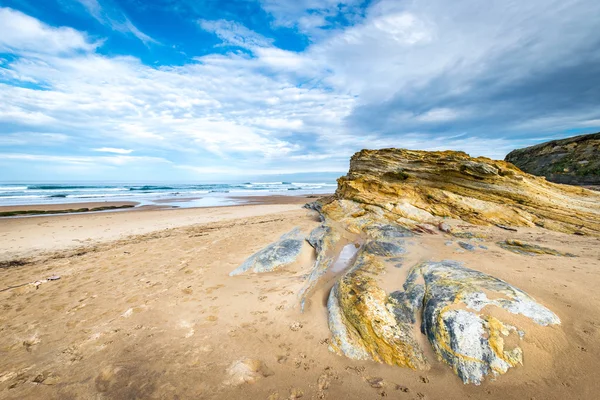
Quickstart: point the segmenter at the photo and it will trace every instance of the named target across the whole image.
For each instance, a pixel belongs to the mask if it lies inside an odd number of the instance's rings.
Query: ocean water
[[[14,205],[76,203],[82,202],[127,201],[137,202],[141,205],[170,205],[182,207],[214,206],[240,204],[245,201],[236,198],[241,197],[276,195],[301,195],[333,193],[337,187],[334,182],[309,183],[297,182],[246,182],[230,184],[221,183],[211,184],[82,184],[34,184],[30,183],[24,184],[13,183],[7,184],[0,184],[0,206]]]

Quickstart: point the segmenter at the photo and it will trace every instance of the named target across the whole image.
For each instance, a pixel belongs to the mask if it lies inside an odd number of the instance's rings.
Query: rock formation
[[[382,288],[381,280],[405,253],[406,241],[414,236],[408,227],[412,223],[379,207],[337,198],[319,208],[326,223],[344,232],[343,236],[351,242],[361,242],[361,247],[351,266],[339,278],[331,290],[328,301],[329,325],[332,335],[330,350],[353,359],[367,359],[414,369],[428,369],[434,360],[428,360],[424,354],[422,334],[439,359],[448,364],[465,383],[480,384],[487,375],[497,376],[522,363],[522,351],[519,345],[506,346],[504,341],[513,343],[526,334],[525,326],[532,323],[542,326],[560,324],[559,318],[522,291],[505,282],[452,261],[428,262],[413,266],[404,282],[397,281],[397,290],[389,292]],[[316,279],[327,274],[327,269],[317,263],[312,271],[320,271]],[[503,311],[523,317],[516,324],[511,317],[506,321]],[[332,253],[319,253],[319,258],[336,258]],[[309,279],[305,287],[315,287],[317,283]],[[310,292],[301,291],[304,296],[310,296]]]
[[[413,268],[401,289],[388,294],[377,285],[372,275],[381,271],[381,262],[361,257],[354,267],[339,280],[331,291],[328,306],[330,314],[329,323],[333,336],[332,347],[334,351],[355,359],[372,359],[381,362],[418,369],[426,369],[428,364],[415,337],[415,325],[417,320],[422,321],[421,330],[426,336],[439,359],[449,364],[464,383],[481,383],[486,375],[496,376],[523,362],[522,349],[517,345],[509,349],[504,340],[511,335],[521,337],[526,334],[523,328],[502,321],[500,309],[526,317],[543,326],[561,323],[559,318],[553,313],[520,290],[503,281],[451,261],[427,262]]]
[[[580,233],[600,235],[600,194],[585,189],[549,183],[544,179],[524,173],[510,163],[488,159],[483,157],[473,158],[464,153],[451,151],[439,152],[414,151],[397,149],[386,149],[377,151],[363,150],[352,157],[348,175],[339,179],[336,198],[350,200],[360,204],[363,209],[368,205],[378,207],[388,218],[410,228],[421,222],[434,224],[442,218],[449,217],[480,225],[536,226],[567,233]]]
[[[565,253],[549,248],[541,246],[531,244],[511,239],[506,240],[498,243],[498,246],[515,253],[519,254],[532,256],[545,254],[546,255],[560,256],[571,257],[575,257],[574,255],[569,253]]]
[[[454,229],[447,221],[456,219],[479,225],[497,225],[503,229],[514,230],[514,226],[538,226],[562,232],[600,236],[600,194],[586,189],[557,185],[524,173],[509,163],[482,158],[472,158],[461,152],[429,152],[393,149],[375,151],[364,150],[352,156],[349,173],[338,180],[338,188],[334,196],[306,206],[319,213],[322,222],[307,238],[317,253],[316,260],[298,296],[303,308],[319,283],[333,281],[327,304],[331,335],[330,350],[353,359],[371,360],[414,369],[428,369],[435,360],[426,358],[426,346],[430,346],[439,360],[449,365],[464,383],[480,384],[487,376],[496,377],[523,362],[523,351],[518,342],[533,328],[560,324],[559,317],[524,292],[506,282],[456,262],[448,260],[420,262],[405,266],[408,244],[419,235],[438,233],[476,241],[474,233]],[[525,254],[570,255],[542,247],[509,240],[499,244],[505,249]],[[249,269],[257,259],[270,259],[275,253],[273,244],[249,259],[241,268]],[[342,253],[349,247],[354,250],[341,267]],[[476,250],[469,242],[459,242],[462,249]]]
[[[552,182],[576,185],[600,185],[600,133],[572,137],[561,140],[556,140],[521,149],[514,150],[507,155],[505,160],[512,163],[524,171],[536,175],[545,177]]]
[[[297,228],[283,235],[277,242],[273,243],[250,257],[240,266],[228,275],[232,276],[238,275],[250,270],[257,273],[274,271],[279,268],[284,267],[294,262],[301,253],[304,237],[299,229]]]

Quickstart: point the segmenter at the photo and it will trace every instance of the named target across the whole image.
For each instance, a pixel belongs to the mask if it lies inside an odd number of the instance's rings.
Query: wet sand
[[[299,311],[297,295],[315,257],[306,245],[301,262],[275,273],[229,277],[228,273],[254,253],[298,225],[306,234],[318,224],[316,216],[297,204],[260,205],[6,219],[0,222],[0,295],[0,399],[239,399],[280,399],[297,398],[372,399],[596,399],[600,385],[600,239],[522,228],[515,233],[496,228],[467,228],[489,236],[481,242],[488,250],[464,251],[447,235],[423,235],[409,240],[417,259],[454,259],[518,286],[556,313],[562,320],[561,327],[548,327],[545,336],[524,336],[524,365],[480,386],[464,385],[445,364],[433,362],[430,371],[417,371],[338,356],[328,351],[329,334],[325,304],[326,287],[317,289],[305,313]],[[574,253],[576,258],[518,255],[497,247],[496,242],[510,237]],[[236,361],[247,358],[263,361],[268,369],[253,383],[234,384],[227,371]],[[393,290],[396,276],[389,276],[385,286]],[[54,274],[60,280],[42,282]],[[11,266],[10,259],[23,261]]]
[[[95,202],[75,203],[53,204],[35,204],[27,205],[5,206],[0,206],[0,212],[27,211],[35,210],[40,211],[52,211],[73,209],[90,208],[88,209],[103,207],[112,207],[135,206],[140,203],[124,201],[125,202]]]
[[[84,202],[53,204],[39,204],[4,206],[0,206],[0,213],[6,212],[25,211],[29,212],[34,211],[41,211],[45,213],[53,211],[77,210],[84,208],[91,209],[105,207],[113,207],[120,211],[131,211],[150,210],[174,208],[179,208],[178,203],[186,203],[202,199],[202,197],[187,197],[185,198],[171,198],[152,200],[157,205],[149,205],[139,206],[139,202],[126,201]],[[225,199],[232,199],[237,201],[241,205],[250,205],[293,204],[304,204],[326,195],[289,196],[281,195],[268,195],[264,196],[229,196]],[[218,208],[216,207],[189,207],[192,208]],[[218,207],[231,207],[231,205],[226,205]],[[170,204],[174,204],[173,208]]]

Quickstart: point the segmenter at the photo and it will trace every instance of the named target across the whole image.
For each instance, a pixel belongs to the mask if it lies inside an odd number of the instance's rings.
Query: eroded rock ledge
[[[483,157],[473,158],[462,152],[449,151],[439,152],[413,151],[400,149],[364,150],[355,154],[351,160],[349,173],[338,180],[337,199],[348,199],[365,205],[370,204],[381,208],[402,225],[435,221],[442,217],[454,218],[480,225],[537,226],[561,232],[600,235],[600,194],[589,190],[551,183],[542,178],[524,173],[510,163],[488,159]]]

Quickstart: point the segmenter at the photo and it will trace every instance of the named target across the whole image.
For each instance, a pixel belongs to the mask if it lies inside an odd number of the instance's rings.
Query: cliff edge
[[[559,183],[575,185],[600,185],[600,133],[572,137],[561,140],[556,140],[521,149],[514,150],[506,156],[505,161],[511,163],[528,173],[539,176],[544,176],[549,181]]]

